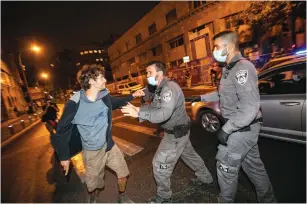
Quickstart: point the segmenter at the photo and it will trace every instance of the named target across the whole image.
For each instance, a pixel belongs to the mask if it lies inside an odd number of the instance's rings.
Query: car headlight
[[[191,106],[194,106],[196,103],[197,102],[193,102],[192,101]]]

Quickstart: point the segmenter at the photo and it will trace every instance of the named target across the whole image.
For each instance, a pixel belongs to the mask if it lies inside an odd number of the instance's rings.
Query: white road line
[[[115,136],[113,136],[113,139],[114,141],[117,145],[126,155],[131,156],[132,156],[142,151],[144,148],[135,144],[122,139]]]
[[[149,135],[154,136],[154,132],[157,130],[155,128],[151,128],[138,125],[134,125],[129,123],[121,122],[114,124],[113,126],[122,128],[130,130],[137,132],[143,133]]]

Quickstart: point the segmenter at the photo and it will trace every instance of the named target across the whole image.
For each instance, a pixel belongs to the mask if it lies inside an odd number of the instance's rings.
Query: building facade
[[[103,66],[105,70],[106,77],[109,81],[113,79],[112,72],[111,68],[110,68],[108,52],[108,47],[109,45],[105,43],[92,43],[90,44],[82,45],[77,48],[76,51],[76,59],[75,59],[77,67],[81,68],[84,64],[93,63],[99,64]]]
[[[13,61],[8,61],[10,62],[6,63],[2,60],[3,58],[1,60],[1,121],[15,118],[21,113],[25,112],[27,108],[27,104],[26,104],[21,86],[22,82],[20,77],[18,73],[17,66],[11,63],[9,63]]]
[[[109,54],[114,77],[118,79],[124,78],[128,75],[144,75],[146,72],[146,63],[153,60],[160,60],[166,63],[168,70],[168,75],[173,77],[178,81],[185,80],[185,73],[190,72],[192,79],[192,84],[201,83],[211,83],[210,70],[210,65],[212,62],[213,36],[217,33],[227,29],[233,29],[238,25],[234,23],[237,14],[248,6],[249,2],[222,2],[212,1],[206,2],[202,1],[176,2],[170,2],[166,1],[161,2],[148,13],[114,43],[109,48],[108,52]],[[251,33],[248,27],[244,29],[242,24],[241,30],[244,34],[241,40],[245,42],[251,41]],[[183,57],[187,57],[189,62],[184,63]]]

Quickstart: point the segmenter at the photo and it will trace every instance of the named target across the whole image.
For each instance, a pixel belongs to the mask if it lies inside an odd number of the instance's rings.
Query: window
[[[135,82],[131,82],[129,83],[128,84],[129,87],[131,87],[139,85]]]
[[[128,40],[126,43],[126,49],[128,50],[130,48],[130,44]]]
[[[225,22],[225,28],[227,29],[231,29],[229,28],[235,27],[244,23],[237,18],[239,17],[238,13],[234,14],[233,14],[229,16],[223,18]]]
[[[80,51],[80,55],[83,55],[85,53],[81,52]]]
[[[181,37],[177,37],[173,39],[170,41],[169,42],[170,48],[173,49],[180,46],[184,44],[183,36],[179,36]]]
[[[147,53],[145,52],[141,53],[139,56],[139,60],[142,62],[146,61],[146,59]]]
[[[97,50],[94,50],[94,53],[97,53]]]
[[[193,29],[191,32],[195,33],[200,31],[204,29],[205,29],[206,25],[207,24],[204,24],[200,26]]]
[[[89,53],[93,53],[93,51],[91,50],[89,50]]]
[[[129,65],[133,65],[135,62],[135,57],[132,58],[128,60]]]
[[[179,60],[175,60],[171,62],[170,63],[171,67],[174,68],[179,66],[183,63],[183,59],[177,59]]]
[[[172,10],[165,15],[166,20],[167,24],[169,24],[173,22],[177,19],[177,16],[176,9],[174,9]]]
[[[100,58],[100,61],[103,61],[103,58]]]
[[[205,1],[189,1],[189,8],[191,9],[195,9],[201,6],[202,5],[203,5],[207,2]]]
[[[98,50],[98,53],[101,53],[101,50]]]
[[[260,94],[273,94],[271,95],[278,94],[291,94],[306,93],[306,64],[305,62],[303,63],[299,63],[287,66],[279,69],[275,71],[270,72],[260,77],[259,82],[259,86]]]
[[[152,53],[153,56],[157,56],[161,55],[162,51],[162,45],[159,45],[151,49]]]
[[[88,54],[88,51],[84,51],[84,54]]]
[[[148,27],[149,33],[149,35],[152,35],[157,32],[156,25],[154,22],[153,24]]]
[[[140,43],[142,40],[142,36],[140,32],[135,38],[136,38],[136,44]]]

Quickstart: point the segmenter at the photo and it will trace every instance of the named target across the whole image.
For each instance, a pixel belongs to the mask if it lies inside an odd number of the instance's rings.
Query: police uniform
[[[139,118],[141,120],[147,120],[153,123],[159,123],[164,130],[164,136],[153,159],[153,171],[156,183],[157,183],[157,195],[164,199],[170,199],[172,194],[170,186],[170,178],[174,168],[179,158],[179,157],[192,169],[199,180],[205,183],[212,183],[213,179],[200,156],[195,151],[192,146],[189,138],[190,132],[190,119],[185,110],[185,99],[182,91],[178,84],[165,78],[164,78],[156,89],[154,98],[151,104],[140,107]],[[178,134],[179,131],[182,135]]]
[[[234,202],[235,195],[237,190],[238,176],[239,170],[241,166],[254,185],[257,193],[257,198],[259,202],[276,202],[272,186],[263,163],[261,159],[257,143],[261,126],[259,121],[262,117],[260,110],[260,99],[258,87],[258,79],[255,67],[250,61],[244,59],[241,54],[237,54],[223,70],[223,72],[218,91],[205,95],[200,96],[202,101],[220,101],[220,107],[221,113],[226,122],[222,128],[229,136],[226,146],[220,144],[218,147],[218,152],[216,156],[217,162],[217,172],[218,180],[221,191],[218,200],[220,202]]]

